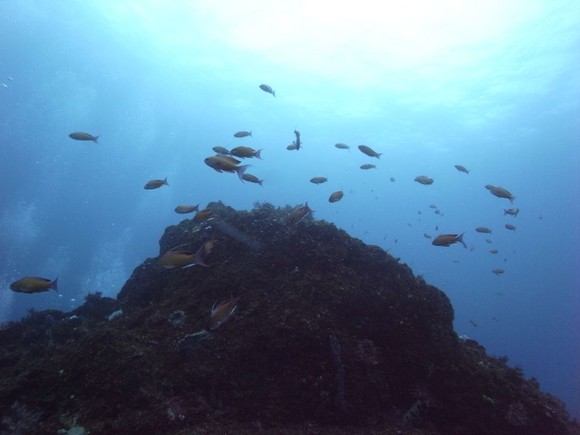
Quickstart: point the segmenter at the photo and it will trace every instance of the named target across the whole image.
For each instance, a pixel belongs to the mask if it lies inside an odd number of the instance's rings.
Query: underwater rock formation
[[[219,203],[211,203],[214,220],[201,223],[188,219],[166,229],[160,241],[160,255],[177,247],[194,251],[210,241],[203,260],[210,266],[165,270],[150,258],[137,267],[115,300],[93,295],[74,313],[36,312],[0,331],[0,404],[3,434],[19,423],[24,428],[34,427],[34,433],[49,433],[81,426],[91,433],[251,433],[274,430],[278,433],[494,434],[573,434],[578,430],[557,398],[541,392],[536,381],[524,379],[522,371],[508,366],[505,359],[490,357],[476,341],[458,338],[452,327],[453,309],[445,294],[414,275],[410,269],[378,247],[368,246],[329,223],[308,217],[290,226],[286,220],[291,209],[258,203],[252,211],[236,211]],[[233,296],[239,297],[236,311],[226,323],[210,332],[209,323],[212,306]],[[110,317],[120,306],[123,314]]]

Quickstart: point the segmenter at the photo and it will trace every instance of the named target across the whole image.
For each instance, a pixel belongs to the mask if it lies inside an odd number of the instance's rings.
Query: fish
[[[420,175],[422,176],[418,176],[413,180],[421,184],[426,185],[430,185],[432,184],[434,180],[426,176]]]
[[[428,239],[431,239],[432,237],[430,234],[424,233],[423,236]]]
[[[474,320],[469,320],[470,324],[475,327],[478,327],[477,321],[476,323]]]
[[[497,254],[498,252],[498,250],[496,249],[490,249],[488,252],[492,254]]]
[[[390,181],[393,182],[397,181],[396,180],[394,177],[390,177]]]
[[[360,169],[367,170],[371,169],[376,168],[376,165],[372,164],[364,164],[360,166]]]
[[[275,92],[272,88],[272,87],[266,84],[261,84],[260,83],[259,88],[265,92],[272,94],[275,98],[276,97]]]
[[[339,201],[343,198],[344,194],[342,191],[338,191],[334,192],[330,195],[328,200],[330,203],[334,203]]]
[[[229,156],[216,155],[216,156],[205,158],[204,162],[213,169],[218,172],[224,172],[237,173],[237,174],[241,181],[243,181],[243,175],[245,172],[252,165],[247,165],[237,166],[236,159],[231,160]]]
[[[294,146],[295,144],[296,150],[299,150],[301,146],[300,132],[298,130],[294,130],[294,133],[296,138],[294,142],[293,141]]]
[[[38,293],[53,290],[58,293],[58,277],[52,280],[40,277],[34,277],[28,276],[20,279],[10,284],[9,288],[15,292],[24,293]]]
[[[485,239],[486,243],[490,243],[489,244],[493,243],[492,240],[488,239]]]
[[[428,208],[437,209],[437,205],[433,204],[432,204],[428,206],[430,207]]]
[[[489,184],[484,187],[487,189],[495,196],[501,198],[509,199],[511,203],[516,198],[506,189],[498,186],[494,186]]]
[[[467,169],[462,165],[457,164],[453,166],[460,172],[464,172],[463,173],[469,174],[470,171]]]
[[[255,157],[259,159],[261,159],[261,149],[257,151],[250,147],[240,146],[239,147],[233,148],[230,152],[233,156],[241,158],[248,158]]]
[[[151,190],[159,188],[164,185],[165,185],[169,186],[167,180],[167,178],[162,179],[164,180],[158,179],[154,179],[150,180],[145,184],[144,189],[149,190]]]
[[[174,269],[182,269],[197,265],[205,267],[209,267],[205,262],[203,258],[204,246],[202,245],[197,251],[179,250],[171,250],[162,255],[156,263],[162,266],[167,270]]]
[[[492,232],[492,230],[486,227],[477,227],[475,230],[476,232],[481,233],[486,233],[491,234]]]
[[[251,174],[245,173],[242,175],[242,179],[249,182],[258,184],[261,186],[262,186],[263,180],[259,179],[255,176]]]
[[[512,216],[517,217],[517,216],[519,212],[519,208],[510,208],[508,209],[504,209],[504,215],[508,215]]]
[[[365,145],[359,145],[358,148],[361,152],[371,157],[381,158],[380,157],[381,154],[382,156],[382,153],[378,153],[369,147]]]
[[[303,219],[305,216],[313,212],[313,210],[309,207],[307,202],[303,205],[301,205],[295,208],[289,215],[287,219],[287,223],[291,225],[296,223]]]
[[[199,204],[194,206],[188,205],[180,205],[175,208],[175,212],[179,214],[186,214],[191,213],[195,211],[198,211],[199,207]]]
[[[205,209],[198,211],[193,218],[194,221],[202,221],[208,219],[213,215],[213,211],[212,211],[208,209]]]
[[[351,148],[347,145],[343,143],[336,143],[335,146],[336,148],[341,149],[349,149]]]
[[[214,304],[212,307],[210,317],[210,329],[214,330],[218,328],[222,325],[232,316],[235,311],[237,307],[237,302],[239,298],[232,295],[228,299],[222,302],[218,305]]]
[[[499,268],[494,268],[496,269],[492,269],[492,273],[493,273],[499,276],[500,275],[506,272],[504,271],[506,270]]]
[[[439,235],[432,241],[432,245],[438,246],[442,246],[447,247],[453,244],[458,242],[462,244],[466,249],[467,247],[463,239],[464,233],[460,234],[443,234]]]
[[[314,177],[310,179],[310,182],[314,184],[321,184],[326,182],[329,180],[325,177],[324,177],[318,176],[320,177]]]
[[[250,137],[252,136],[252,132],[250,131],[237,131],[233,136],[237,138],[242,138],[250,136]]]
[[[98,140],[99,136],[94,136],[88,133],[84,132],[73,132],[69,134],[70,138],[75,140],[84,141],[92,141],[98,144]]]
[[[226,148],[221,146],[216,146],[212,148],[212,150],[217,153],[215,154],[230,155],[230,151]]]
[[[505,228],[509,230],[514,231],[516,230],[516,226],[508,223],[509,224],[505,224]]]
[[[215,245],[215,241],[214,239],[210,239],[203,243],[202,248],[202,256],[204,257],[210,254],[212,251]]]

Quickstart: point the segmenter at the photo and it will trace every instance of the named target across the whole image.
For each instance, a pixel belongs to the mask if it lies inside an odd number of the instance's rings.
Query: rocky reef
[[[329,223],[307,217],[292,225],[286,220],[292,209],[258,203],[252,211],[236,211],[220,203],[211,203],[214,220],[198,222],[190,218],[166,229],[160,241],[160,256],[176,247],[195,251],[204,244],[203,260],[208,265],[166,270],[152,257],[135,269],[115,300],[90,293],[82,306],[69,314],[56,311],[31,312],[28,317],[0,329],[0,434],[49,434],[82,431],[98,434],[215,434],[292,433],[325,434],[580,434],[559,399],[540,391],[537,381],[525,379],[520,369],[508,367],[506,358],[490,357],[476,341],[458,337],[452,328],[453,310],[448,297],[377,246],[368,246]],[[239,297],[233,316],[216,330],[209,327],[212,306],[232,296]]]

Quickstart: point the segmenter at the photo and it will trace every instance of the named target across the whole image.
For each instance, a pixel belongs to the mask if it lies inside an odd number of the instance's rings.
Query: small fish
[[[517,217],[517,216],[519,212],[519,208],[510,208],[508,209],[504,209],[504,215],[508,215],[512,216]]]
[[[393,182],[395,182],[396,181],[394,177],[390,177],[390,181]]]
[[[508,223],[509,224],[505,224],[505,228],[509,230],[514,231],[516,230],[516,226]]]
[[[290,151],[297,150],[297,147],[295,143],[293,143],[289,145],[285,148]]]
[[[222,173],[222,172],[237,173],[237,174],[241,181],[243,181],[243,175],[245,172],[252,165],[247,165],[237,166],[237,161],[239,164],[239,161],[228,156],[217,155],[215,156],[206,158],[204,161],[206,164],[216,171]]]
[[[303,219],[308,214],[313,212],[313,210],[309,207],[307,202],[303,205],[299,206],[292,211],[289,215],[287,219],[287,223],[291,225],[296,223]]]
[[[198,211],[199,207],[199,204],[194,206],[188,205],[180,205],[175,208],[175,212],[179,214],[186,214],[191,213],[195,211]]]
[[[454,166],[459,172],[463,172],[464,173],[469,174],[470,171],[463,166],[458,164],[454,165]]]
[[[262,186],[263,180],[259,179],[255,176],[251,174],[245,173],[242,175],[242,179],[249,182],[258,184],[261,186]]]
[[[321,184],[327,182],[328,179],[325,177],[314,177],[310,179],[310,182],[314,184]]]
[[[234,297],[231,294],[230,298],[222,302],[216,307],[215,304],[212,307],[210,318],[210,329],[214,330],[218,328],[222,325],[232,316],[235,311],[237,307],[237,302],[239,299],[239,297]]]
[[[295,145],[297,151],[298,150],[299,150],[301,146],[300,132],[298,130],[294,130],[294,133],[296,138],[293,144]]]
[[[506,189],[498,186],[494,186],[489,184],[484,187],[487,189],[495,196],[501,198],[509,199],[511,203],[516,198]]]
[[[430,234],[426,233],[424,233],[423,236],[428,239],[431,239],[432,237]]]
[[[205,267],[208,267],[203,258],[203,244],[197,251],[175,250],[171,250],[162,255],[156,263],[168,270],[173,269],[182,269],[197,265]]]
[[[439,209],[435,209],[434,212],[435,214],[440,215],[441,215],[441,211]]]
[[[505,271],[505,270],[500,268],[496,268],[492,270],[492,274],[493,273],[499,276],[500,275],[506,272]]]
[[[488,252],[492,254],[497,254],[498,252],[498,250],[496,249],[490,249]]]
[[[212,148],[212,150],[217,153],[215,154],[230,155],[230,151],[226,148],[221,146],[216,146]]]
[[[342,191],[338,191],[334,192],[330,195],[328,200],[330,203],[334,203],[339,201],[343,198],[344,194]]]
[[[252,136],[252,132],[250,131],[237,131],[233,136],[237,138],[242,138],[250,136],[250,137]]]
[[[486,243],[490,243],[489,244],[493,243],[492,240],[491,240],[487,238],[486,240],[485,238]]]
[[[201,221],[209,219],[213,214],[214,213],[210,210],[208,209],[205,209],[198,211],[193,218],[194,221]]]
[[[361,152],[371,157],[381,158],[380,157],[381,154],[382,156],[382,153],[378,153],[369,147],[365,145],[359,145],[358,147]]]
[[[99,136],[94,136],[88,133],[84,132],[75,132],[68,134],[71,139],[82,141],[92,141],[98,144],[98,140]]]
[[[144,185],[144,189],[149,190],[151,190],[159,188],[164,185],[165,185],[169,186],[167,180],[167,178],[162,179],[164,180],[158,179],[153,179],[147,182],[145,186]]]
[[[418,176],[413,180],[421,184],[426,185],[430,185],[432,184],[434,180],[426,176],[420,175],[422,176]]]
[[[336,143],[335,146],[336,148],[341,149],[349,149],[351,148],[347,145],[343,143]]]
[[[492,230],[486,227],[477,227],[475,230],[476,232],[481,233],[486,233],[491,234],[492,232]]]
[[[429,205],[429,207],[433,209],[437,209],[437,206],[433,204]]]
[[[250,158],[255,157],[259,159],[261,159],[261,149],[259,150],[255,150],[251,147],[239,146],[240,147],[233,148],[230,152],[233,156],[241,158]]]
[[[38,293],[48,291],[52,289],[58,293],[58,277],[53,280],[48,279],[39,277],[24,277],[10,284],[10,289],[15,292],[26,293]]]
[[[259,88],[265,92],[272,94],[275,98],[276,97],[275,92],[272,88],[272,87],[266,84],[262,84],[258,86],[260,87]]]
[[[453,244],[458,242],[462,244],[466,249],[467,247],[464,242],[463,237],[464,233],[461,234],[442,234],[437,236],[432,242],[433,245],[438,246],[442,246],[447,247]]]
[[[360,169],[367,170],[371,169],[376,168],[376,165],[372,164],[364,164],[360,166]]]
[[[475,327],[478,327],[478,324],[473,320],[469,320],[470,324]]]

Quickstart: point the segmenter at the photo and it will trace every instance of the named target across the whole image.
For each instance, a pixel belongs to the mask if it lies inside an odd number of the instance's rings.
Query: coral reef
[[[160,241],[160,255],[179,246],[194,251],[210,241],[203,253],[208,266],[165,270],[152,257],[135,269],[115,300],[94,293],[75,312],[32,312],[28,317],[0,329],[0,401],[2,434],[21,426],[23,433],[49,433],[81,426],[91,433],[200,433],[219,433],[418,434],[578,434],[561,401],[541,391],[535,380],[526,380],[520,370],[508,366],[505,360],[488,356],[476,341],[458,338],[452,327],[453,310],[447,297],[378,247],[366,245],[329,223],[306,217],[297,223],[286,222],[292,209],[258,203],[252,211],[236,211],[218,202],[208,205],[216,219],[201,223],[189,219],[166,229]],[[211,332],[208,325],[212,305],[233,296],[239,297],[237,309],[229,321]]]

